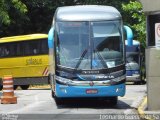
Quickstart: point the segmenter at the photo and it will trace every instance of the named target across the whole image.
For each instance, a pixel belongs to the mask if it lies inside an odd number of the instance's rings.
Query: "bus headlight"
[[[64,84],[69,83],[73,82],[69,79],[57,76],[55,77],[56,79],[57,80],[62,83],[66,83]]]
[[[125,79],[126,79],[126,75],[125,75],[112,79],[112,81],[117,82],[119,82]]]

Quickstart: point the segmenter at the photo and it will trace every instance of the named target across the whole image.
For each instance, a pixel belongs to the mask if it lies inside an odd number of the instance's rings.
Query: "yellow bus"
[[[6,37],[0,38],[0,87],[2,90],[2,77],[5,75],[12,75],[14,80],[14,84],[15,90],[17,86],[19,86],[23,89],[28,89],[30,84],[44,84],[48,83],[48,46],[47,39],[48,35],[46,34],[30,34],[28,35],[22,35],[18,36]]]

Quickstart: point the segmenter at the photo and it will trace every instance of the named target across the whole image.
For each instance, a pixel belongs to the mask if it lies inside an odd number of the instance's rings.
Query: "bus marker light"
[[[119,92],[119,89],[117,87],[116,92]]]
[[[61,92],[66,93],[67,93],[67,90],[64,88],[60,88]]]

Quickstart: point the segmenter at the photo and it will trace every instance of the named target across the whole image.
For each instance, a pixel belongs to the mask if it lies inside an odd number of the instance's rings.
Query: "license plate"
[[[87,89],[86,92],[88,94],[97,94],[98,92],[98,90],[96,89]]]

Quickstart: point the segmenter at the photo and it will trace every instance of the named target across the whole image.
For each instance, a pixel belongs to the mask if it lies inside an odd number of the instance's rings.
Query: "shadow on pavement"
[[[88,108],[103,109],[112,109],[110,108],[115,109],[130,109],[131,107],[131,106],[120,100],[118,100],[117,105],[113,105],[112,106],[111,101],[103,99],[96,99],[94,98],[90,99],[86,98],[88,99],[84,98],[86,99],[79,98],[81,99],[68,99],[63,102],[63,104],[59,105],[57,105],[58,110],[59,109],[68,108]]]
[[[126,82],[126,85],[145,85],[146,83],[146,81],[142,80],[144,81],[134,82]]]
[[[50,90],[50,88],[30,88],[27,90]]]

